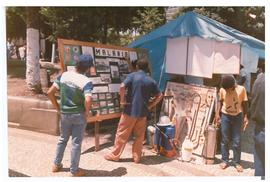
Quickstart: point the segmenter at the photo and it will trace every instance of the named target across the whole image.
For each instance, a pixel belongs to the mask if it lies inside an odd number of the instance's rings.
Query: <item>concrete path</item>
[[[94,143],[93,130],[90,130],[90,134],[86,132],[82,146],[82,151],[80,167],[87,170],[87,176],[91,177],[122,176],[131,176],[136,177],[141,176],[173,176],[177,177],[188,176],[253,176],[254,172],[253,161],[253,155],[251,154],[242,152],[242,162],[244,169],[244,173],[238,173],[234,167],[230,167],[225,170],[221,170],[218,165],[221,156],[217,154],[216,163],[213,165],[207,165],[201,164],[197,161],[190,163],[180,161],[176,159],[170,159],[162,156],[158,156],[155,154],[144,145],[144,155],[140,164],[132,163],[131,152],[132,140],[128,143],[121,157],[120,162],[115,162],[107,161],[102,157],[112,149],[116,127],[116,126],[107,130],[101,130],[101,140],[100,138],[101,149],[97,152],[94,151]],[[58,140],[58,136],[54,136],[41,133],[8,127],[8,150],[9,176],[15,176],[54,177],[58,176],[64,177],[69,175],[70,156],[71,142],[68,143],[63,161],[64,169],[58,173],[51,173],[51,167],[55,152],[56,144]]]

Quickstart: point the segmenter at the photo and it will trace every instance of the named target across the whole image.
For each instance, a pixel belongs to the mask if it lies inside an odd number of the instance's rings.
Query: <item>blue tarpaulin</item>
[[[158,83],[161,90],[164,91],[166,82],[169,78],[169,74],[165,74],[165,59],[167,38],[184,37],[193,37],[195,36],[207,39],[212,39],[218,41],[229,42],[239,44],[243,46],[247,47],[253,51],[261,58],[265,59],[265,43],[255,38],[230,27],[207,17],[201,15],[194,12],[188,12],[183,15],[171,21],[149,33],[143,36],[131,43],[128,47],[137,48],[143,48],[149,50],[150,64],[152,71],[152,76]]]

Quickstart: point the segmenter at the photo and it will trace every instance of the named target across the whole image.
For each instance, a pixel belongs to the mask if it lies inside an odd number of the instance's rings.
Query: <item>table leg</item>
[[[95,124],[95,151],[98,151],[99,149],[99,121],[96,121]]]

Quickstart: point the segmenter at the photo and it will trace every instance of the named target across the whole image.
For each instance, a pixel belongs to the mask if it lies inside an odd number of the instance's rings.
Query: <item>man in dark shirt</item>
[[[263,69],[263,73],[259,75],[254,83],[252,91],[252,98],[250,110],[251,116],[250,115],[251,121],[255,122],[254,139],[254,160],[255,172],[255,176],[260,176],[264,177],[265,175],[265,74]]]
[[[126,79],[123,82],[120,87],[120,104],[123,109],[123,113],[122,114],[119,122],[115,140],[114,146],[111,152],[103,157],[107,160],[118,161],[122,153],[131,133],[134,132],[135,140],[132,147],[132,153],[133,159],[135,163],[139,163],[141,158],[143,142],[146,128],[146,124],[148,112],[150,110],[161,100],[163,95],[159,90],[157,85],[155,81],[146,74],[148,67],[148,63],[143,58],[136,63],[137,71],[128,75]],[[151,102],[149,101],[152,96],[153,98]]]

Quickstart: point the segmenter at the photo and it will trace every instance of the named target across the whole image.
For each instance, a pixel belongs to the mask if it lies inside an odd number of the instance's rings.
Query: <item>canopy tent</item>
[[[150,62],[153,77],[159,84],[160,89],[164,91],[165,87],[166,80],[169,80],[169,75],[165,73],[165,63],[164,65],[167,43],[167,38],[186,37],[193,37],[197,36],[206,39],[210,39],[218,41],[234,43],[246,47],[250,49],[254,52],[261,58],[265,59],[265,46],[264,42],[221,23],[207,17],[201,15],[194,12],[188,12],[183,15],[179,17],[160,27],[146,35],[141,37],[130,44],[129,47],[136,48],[143,48],[149,50]]]

